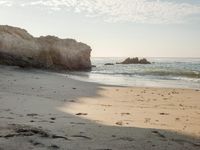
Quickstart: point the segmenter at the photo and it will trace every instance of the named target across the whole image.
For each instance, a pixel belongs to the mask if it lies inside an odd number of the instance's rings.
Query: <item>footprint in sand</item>
[[[54,145],[52,145],[47,148],[52,149],[59,149],[60,147],[56,145],[52,144]]]
[[[81,125],[85,125],[87,123],[77,122],[70,122],[70,124],[74,124]]]
[[[41,143],[36,141],[31,140],[29,141],[32,145],[37,146],[45,146],[45,145]]]
[[[73,100],[69,100],[69,102],[75,103],[77,101]],[[66,101],[67,101],[67,100],[66,99]]]
[[[39,115],[35,113],[30,113],[32,114],[27,114],[27,116],[29,116],[34,117]]]
[[[169,115],[169,113],[158,113],[161,115]]]
[[[130,142],[135,141],[135,139],[130,137],[122,137],[118,138],[118,140],[129,141]]]
[[[99,149],[94,149],[97,150],[113,150],[109,148],[101,148]]]
[[[11,120],[15,118],[10,117],[6,117],[6,119],[7,119]]]
[[[121,126],[123,125],[123,122],[121,121],[119,121],[114,124]]]
[[[130,113],[121,113],[122,117],[124,115],[130,115]]]
[[[183,107],[183,104],[179,104],[179,106]]]
[[[150,122],[151,118],[145,118],[144,124],[145,123],[146,123]]]
[[[92,138],[87,136],[81,135],[73,135],[70,137],[82,138],[90,140],[92,140]]]

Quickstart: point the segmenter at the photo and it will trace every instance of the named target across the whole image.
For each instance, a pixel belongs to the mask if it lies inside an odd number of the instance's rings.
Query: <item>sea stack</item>
[[[137,57],[133,58],[127,58],[123,61],[119,63],[116,64],[151,64],[151,62],[150,62],[145,58],[140,59]]]
[[[40,68],[44,69],[59,70],[85,70],[91,68],[91,63],[90,58],[91,48],[87,45],[83,43],[77,41],[73,39],[61,39],[57,37],[53,36],[42,36],[38,38],[32,36],[25,30],[20,28],[8,26],[0,25],[0,64],[7,65],[11,65],[23,67]]]

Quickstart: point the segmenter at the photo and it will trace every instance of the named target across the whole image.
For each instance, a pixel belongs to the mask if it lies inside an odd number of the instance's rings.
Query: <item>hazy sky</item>
[[[161,57],[200,57],[200,0],[0,0],[0,24],[7,25],[17,26],[25,29],[34,36],[47,35],[49,34],[58,36],[62,38],[73,38],[79,41],[86,43],[92,47],[92,56],[119,56],[124,57],[128,56]]]

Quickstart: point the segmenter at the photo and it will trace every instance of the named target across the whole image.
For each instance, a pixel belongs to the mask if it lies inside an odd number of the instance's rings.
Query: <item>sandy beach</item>
[[[23,70],[17,67],[12,67],[0,66],[0,150],[29,150],[27,149],[37,150],[110,150],[196,150],[200,149],[200,90],[190,89],[160,88],[136,87],[128,87],[110,86],[93,83],[79,81],[71,79],[66,75],[57,73],[34,70]]]

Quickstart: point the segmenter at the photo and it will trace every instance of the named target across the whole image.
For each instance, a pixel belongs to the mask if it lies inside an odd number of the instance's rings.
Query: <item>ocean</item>
[[[116,64],[116,62],[121,62],[126,58],[109,58],[98,57],[94,58],[91,58],[92,64],[97,67],[93,67],[91,71],[83,72],[73,72],[69,73],[69,77],[75,79],[91,82],[95,82],[104,84],[109,85],[126,86],[149,87],[162,87],[179,88],[183,88],[200,89],[200,58],[147,58],[148,61],[153,62],[150,64],[130,64],[126,65],[122,64]],[[114,65],[103,65],[106,63],[114,63]]]

